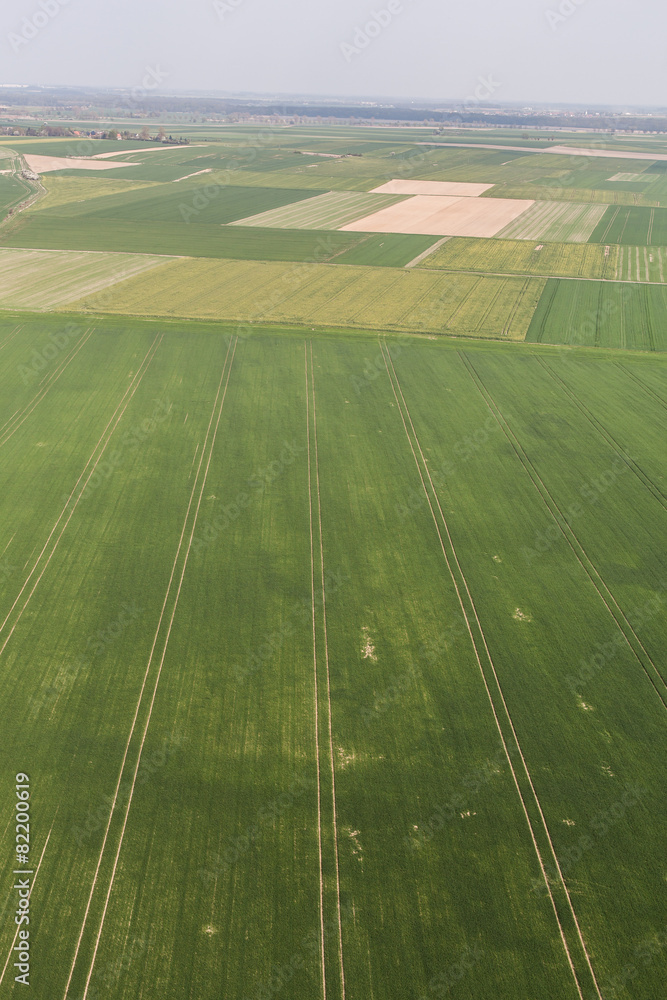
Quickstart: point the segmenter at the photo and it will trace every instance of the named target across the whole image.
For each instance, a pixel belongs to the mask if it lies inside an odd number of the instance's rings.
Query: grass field
[[[631,208],[609,208],[589,237],[591,242],[624,244],[632,246],[667,246],[667,209],[635,207]]]
[[[566,204],[555,202],[540,202],[530,207],[518,218],[497,233],[498,238],[513,239],[544,240],[551,242],[587,242],[596,226],[604,215],[606,210],[600,206],[573,204]]]
[[[547,283],[541,299],[532,319],[526,339],[533,342],[580,345],[610,348],[625,348],[649,351],[667,351],[667,288],[654,285],[605,282],[585,282],[551,279]]]
[[[666,515],[660,491],[663,363],[659,358],[492,345],[289,332],[236,337],[234,328],[96,320],[27,384],[17,373],[33,351],[59,336],[68,317],[0,319],[1,536],[0,631],[1,795],[12,802],[17,769],[30,773],[35,880],[31,903],[32,994],[38,1000],[105,996],[115,1000],[305,997],[345,999],[439,997],[563,1000],[612,995],[630,962],[634,1000],[654,1000],[662,992],[665,889],[655,849],[664,827],[665,583],[658,533]],[[0,897],[0,989],[10,997],[15,895],[8,881]],[[2,851],[10,859],[15,831],[2,826]]]
[[[290,231],[200,224],[168,223],[145,223],[140,225],[133,222],[108,219],[62,219],[41,212],[21,216],[0,231],[0,246],[55,249],[85,250],[184,255],[195,257],[293,261],[327,261],[342,251],[358,246],[363,238],[360,234],[303,230]]]
[[[263,322],[455,334],[523,340],[545,283],[545,279],[444,274],[434,271],[304,264],[297,265],[237,261],[183,260],[166,264],[153,276],[126,280],[105,293],[103,301],[92,296],[68,303],[68,308],[133,315],[215,319],[246,324]]]
[[[33,310],[57,308],[82,296],[98,292],[128,278],[152,270],[165,262],[165,258],[127,254],[104,254],[0,249],[0,308],[19,308]]]
[[[594,244],[556,243],[536,243],[523,240],[477,239],[453,238],[423,262],[422,267],[450,270],[470,270],[484,272],[594,278],[620,277],[618,270],[619,249],[615,246],[608,248]]]
[[[273,228],[335,230],[362,217],[404,200],[400,195],[365,194],[358,192],[328,192],[299,203],[259,214],[238,221],[239,225]]]

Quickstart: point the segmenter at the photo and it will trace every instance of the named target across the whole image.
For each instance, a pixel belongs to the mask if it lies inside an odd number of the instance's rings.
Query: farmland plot
[[[171,263],[150,279],[130,279],[106,295],[103,306],[105,312],[228,320],[245,324],[263,322],[407,330],[441,333],[447,332],[523,339],[543,288],[545,279],[512,277],[504,278],[444,274],[434,271],[308,264],[296,265],[234,261],[204,261],[186,260]],[[94,297],[69,303],[68,307],[96,311],[96,301]]]
[[[463,345],[292,334],[237,337],[233,329],[104,320],[4,449],[0,525],[14,570],[0,580],[0,630],[3,793],[10,794],[17,753],[34,786],[34,851],[40,867],[31,899],[32,989],[36,1000],[106,996],[113,1000],[215,1000],[221,995],[261,1000],[269,993],[339,1000],[412,999],[455,989],[461,999],[608,996],[631,956],[662,927],[666,892],[654,872],[666,805],[659,791],[664,757],[664,589],[657,535],[666,513],[651,483],[660,466],[660,406],[648,391],[629,421],[619,417],[637,379],[663,370],[657,358],[623,365],[520,354],[514,345]],[[14,361],[60,322],[49,318],[0,327],[0,386],[12,381]],[[659,996],[664,974],[660,959],[637,966],[632,995],[642,1000]],[[16,927],[0,924],[0,956],[10,960]],[[14,830],[3,829],[2,848],[9,857]],[[17,996],[5,964],[1,989]],[[34,589],[15,600],[29,572]],[[621,458],[639,447],[636,469]],[[599,667],[598,649],[614,650]],[[53,488],[34,491],[46,475]]]
[[[605,214],[606,210],[604,206],[572,204],[554,202],[537,202],[518,218],[496,234],[501,238],[510,239],[518,239],[543,240],[551,242],[587,242],[597,225]]]
[[[606,277],[618,277],[616,264],[618,248],[614,246],[606,248],[596,244],[537,243],[520,240],[476,239],[453,238],[435,253],[427,258],[421,266],[431,268],[524,274],[601,278]]]
[[[46,251],[12,250],[0,248],[0,305],[4,308],[41,309],[53,309],[82,296],[98,292],[128,278],[153,269],[165,263],[165,257],[129,254],[104,254]]]
[[[237,225],[271,228],[335,230],[370,213],[402,201],[401,195],[366,194],[358,192],[336,192],[332,191],[308,199],[299,203],[238,220]]]

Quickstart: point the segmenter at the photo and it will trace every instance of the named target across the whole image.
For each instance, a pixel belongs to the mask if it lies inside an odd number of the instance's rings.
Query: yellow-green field
[[[435,271],[322,265],[188,259],[167,263],[156,273],[129,279],[110,290],[101,302],[91,295],[68,303],[68,308],[135,315],[184,317],[223,320],[244,324],[262,322],[442,333],[523,340],[545,284],[545,279],[464,275],[445,275]]]
[[[84,295],[100,292],[115,283],[151,270],[165,262],[165,257],[135,254],[26,250],[0,249],[0,308],[46,310],[62,306]]]

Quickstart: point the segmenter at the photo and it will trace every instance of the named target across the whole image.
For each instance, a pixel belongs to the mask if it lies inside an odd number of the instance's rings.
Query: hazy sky
[[[667,7],[664,0],[477,0],[450,3],[440,0],[229,0],[4,0],[0,12],[0,82],[141,87],[148,80],[156,90],[203,90],[344,95],[377,95],[466,100],[484,85],[498,101],[666,105],[665,40],[667,33]]]

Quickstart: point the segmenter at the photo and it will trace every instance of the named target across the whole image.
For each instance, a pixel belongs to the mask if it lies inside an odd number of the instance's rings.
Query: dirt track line
[[[33,398],[23,409],[16,412],[0,429],[0,447],[5,445],[43,399],[71,362],[85,345],[92,335],[94,328],[90,328],[84,335],[82,339],[63,360],[57,368],[51,373],[45,385],[41,386]],[[16,425],[11,427],[12,423]]]
[[[318,792],[317,796],[318,808],[318,831],[320,898],[321,956],[323,998],[326,1000],[325,934],[324,925],[324,903],[321,808],[321,791],[319,731],[316,624],[315,601],[315,578],[312,489],[311,458],[310,409],[310,391],[308,373],[308,360],[307,345],[304,341],[304,351],[306,386],[307,445],[308,451],[308,478],[310,534],[311,579],[312,630],[313,636],[314,697],[315,707],[315,734]]]
[[[315,455],[316,484],[318,504],[318,527],[321,569],[321,582],[323,609],[323,625],[325,645],[325,656],[327,687],[329,741],[332,786],[333,827],[337,893],[337,914],[339,934],[339,947],[342,999],[345,1000],[346,993],[343,954],[342,925],[340,899],[340,885],[337,820],[335,770],[333,747],[331,694],[327,623],[326,596],[323,547],[321,502],[320,489],[315,388],[312,344],[311,340],[310,345],[310,357]]]
[[[445,560],[458,598],[487,695],[529,830],[533,845],[557,922],[561,939],[579,996],[583,1000],[583,994],[554,898],[540,850],[528,811],[483,667],[479,651],[472,630],[469,617],[446,550],[440,528],[415,450],[407,428],[405,417],[396,389],[397,384],[422,460],[424,469],[429,480],[458,570],[470,602],[512,734],[537,806],[539,811],[557,871],[569,905],[599,1000],[603,1000],[587,951],[548,829],[514,726],[477,613],[476,608],[460,565],[446,519],[433,483],[389,352],[381,341],[381,348],[388,374],[406,433],[433,518]],[[396,381],[395,385],[387,363],[387,355]]]
[[[31,897],[41,866],[44,857],[48,846],[53,827],[59,811],[60,805],[57,806],[56,812],[44,845],[30,888],[28,899]],[[0,975],[0,985],[2,984],[19,932],[18,925],[2,972]]]
[[[621,446],[615,439],[612,433],[595,417],[584,403],[579,398],[576,392],[539,357],[536,358],[556,383],[561,385],[563,389],[570,397],[595,429],[617,453],[635,476],[666,511],[667,509],[667,498],[653,481]]]
[[[0,344],[0,352],[20,333],[24,326],[19,326],[9,334],[7,338]]]
[[[165,638],[151,700],[134,771],[122,827],[89,971],[81,1000],[86,1000],[97,954],[123,843],[145,742],[152,716],[153,709],[186,571],[211,462],[226,396],[239,337],[229,344],[218,389],[206,434],[198,468],[175,558],[166,595],[152,647],[122,765],[107,828],[107,834],[112,820],[126,760],[151,667],[156,646],[184,537],[205,454],[208,446],[208,458],[202,479],[188,543]],[[84,930],[89,907],[93,895],[106,841],[106,833],[105,838],[79,939],[80,943]],[[209,448],[208,441],[217,408],[218,413]],[[227,375],[219,407],[218,403],[226,371]],[[76,960],[75,956],[65,996],[67,992]],[[230,350],[232,350],[231,358],[227,366]]]
[[[58,518],[21,589],[0,627],[0,635],[4,629],[14,609],[20,600],[39,564],[73,497],[108,429],[113,424],[111,430],[85,482],[76,499],[47,559],[45,564],[16,619],[0,650],[1,656],[15,629],[40,582],[79,503],[87,485],[95,471],[107,447],[116,428],[138,388],[146,371],[153,359],[164,334],[157,334],[141,365],[105,428]]]
[[[635,640],[655,672],[660,685],[667,689],[667,684],[630,623],[576,535],[572,530],[560,508],[532,463],[499,408],[482,382],[472,364],[460,351],[460,355],[489,410],[512,447],[556,524],[608,611],[666,710],[667,704],[649,671],[634,647],[611,606],[614,605],[620,617],[627,625]],[[600,581],[601,588],[595,578]]]
[[[622,371],[636,382],[644,391],[647,394],[665,408],[667,408],[667,402],[653,389],[644,383],[636,374],[625,367],[619,362],[614,362],[620,369]]]

